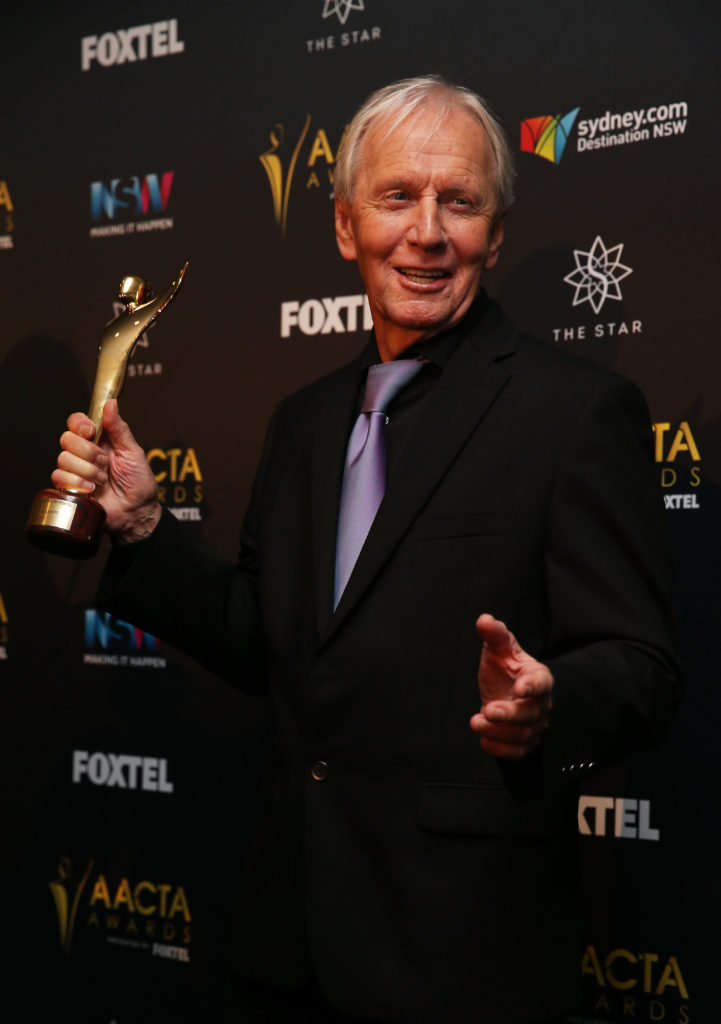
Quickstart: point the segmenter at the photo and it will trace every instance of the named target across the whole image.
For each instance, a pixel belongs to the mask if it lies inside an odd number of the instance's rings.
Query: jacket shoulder
[[[489,359],[510,373],[516,389],[522,390],[530,400],[535,396],[546,402],[574,406],[588,402],[605,395],[625,395],[626,399],[645,408],[645,400],[639,386],[621,374],[589,358],[572,353],[534,335],[518,330],[512,321],[495,301],[491,301],[487,313],[476,327],[467,337],[467,341],[483,359]]]

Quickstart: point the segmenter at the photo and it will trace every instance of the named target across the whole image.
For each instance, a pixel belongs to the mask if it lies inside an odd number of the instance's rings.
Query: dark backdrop
[[[655,423],[659,500],[665,500],[676,562],[676,598],[688,688],[685,704],[664,744],[588,781],[579,814],[587,913],[585,1020],[715,1021],[714,937],[719,908],[717,791],[719,698],[716,632],[719,604],[720,363],[716,326],[719,144],[718,7],[712,3],[657,0],[485,4],[472,0],[319,0],[260,4],[98,1],[3,10],[0,37],[0,406],[4,491],[0,567],[0,633],[5,923],[14,953],[5,955],[8,983],[21,983],[28,1020],[45,1011],[79,1021],[212,1020],[236,880],[256,815],[266,736],[264,706],[212,678],[161,641],[94,610],[93,595],[102,559],[80,565],[41,554],[24,543],[23,528],[32,495],[47,482],[66,414],[87,405],[99,333],[112,315],[116,283],[128,272],[147,276],[162,290],[190,258],[184,291],[134,353],[121,407],[150,455],[168,505],[210,544],[232,558],[265,426],[278,398],[355,355],[363,341],[362,290],[355,268],[338,258],[332,228],[332,168],[345,125],[370,90],[404,75],[439,71],[483,93],[501,117],[518,157],[518,201],[508,217],[504,252],[487,285],[521,326],[556,344],[618,369],[644,387]]]

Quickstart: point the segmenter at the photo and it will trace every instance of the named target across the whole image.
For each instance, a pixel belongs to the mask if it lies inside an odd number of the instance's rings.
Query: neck
[[[418,329],[404,328],[397,325],[391,325],[390,329],[386,326],[383,330],[376,326],[374,330],[376,343],[382,362],[388,362],[397,359],[409,348],[418,341],[426,340],[441,332],[437,329],[425,331]]]

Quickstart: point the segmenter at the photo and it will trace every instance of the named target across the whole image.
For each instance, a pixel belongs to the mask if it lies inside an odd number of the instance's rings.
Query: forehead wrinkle
[[[403,115],[400,119],[386,118],[389,123],[378,144],[383,144],[394,134],[407,125],[406,140],[410,139],[414,133],[419,122],[425,118],[433,109],[434,119],[424,138],[420,148],[421,153],[436,133],[445,123],[448,119],[452,109],[446,103],[442,106],[437,104],[432,108],[420,108],[408,114]],[[378,127],[382,126],[383,121]]]
[[[374,183],[373,191],[383,192],[389,189],[403,188],[421,194],[429,189],[439,195],[453,195],[465,193],[483,193],[482,183],[473,169],[460,171],[445,169],[422,169],[411,164],[396,168],[390,166],[379,175]]]
[[[455,147],[452,141],[436,149],[438,135],[423,131],[421,141],[413,138],[417,117],[405,133],[391,141],[392,133],[386,133],[378,139],[370,138],[367,143],[371,150],[359,169],[358,184],[365,178],[365,186],[376,198],[388,189],[401,188],[420,194],[429,189],[439,196],[450,196],[466,192],[484,206],[488,203],[496,204],[496,188],[493,157],[481,136],[478,141],[482,148],[479,159],[463,145]],[[392,152],[383,148],[392,145]]]
[[[424,131],[419,142],[414,136],[418,125],[430,112],[430,108],[423,108],[399,118],[386,117],[380,123],[373,125],[363,140],[358,175],[358,179],[365,173],[372,173],[372,167],[368,158],[369,147],[381,150],[401,129],[407,128],[399,141],[399,148],[403,154],[402,160],[408,165],[418,158],[433,152],[432,145],[441,129],[454,113],[471,120],[480,133],[479,138],[482,148],[482,158],[477,162],[466,154],[461,158],[468,162],[467,175],[481,183],[483,176],[487,174],[493,178],[492,191],[497,192],[495,155],[487,133],[481,122],[470,112],[454,105],[446,104],[442,107],[435,105],[432,109],[435,116],[429,127]],[[451,156],[451,151],[447,150],[440,155]],[[385,171],[381,171],[383,178],[387,176]],[[413,148],[408,147],[413,138]]]

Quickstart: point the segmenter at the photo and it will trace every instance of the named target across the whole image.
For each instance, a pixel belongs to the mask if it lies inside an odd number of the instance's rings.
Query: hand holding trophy
[[[102,428],[103,409],[107,401],[117,397],[122,389],[130,356],[137,341],[173,299],[184,279],[188,266],[187,261],[176,278],[162,295],[154,298],[150,284],[141,278],[133,275],[126,276],[120,284],[119,297],[127,309],[105,327],[100,340],[97,369],[88,415],[96,427],[95,442],[99,441]],[[98,551],[106,512],[94,498],[80,490],[47,488],[39,491],[34,500],[26,528],[26,536],[30,542],[48,552],[74,558],[90,558]]]

